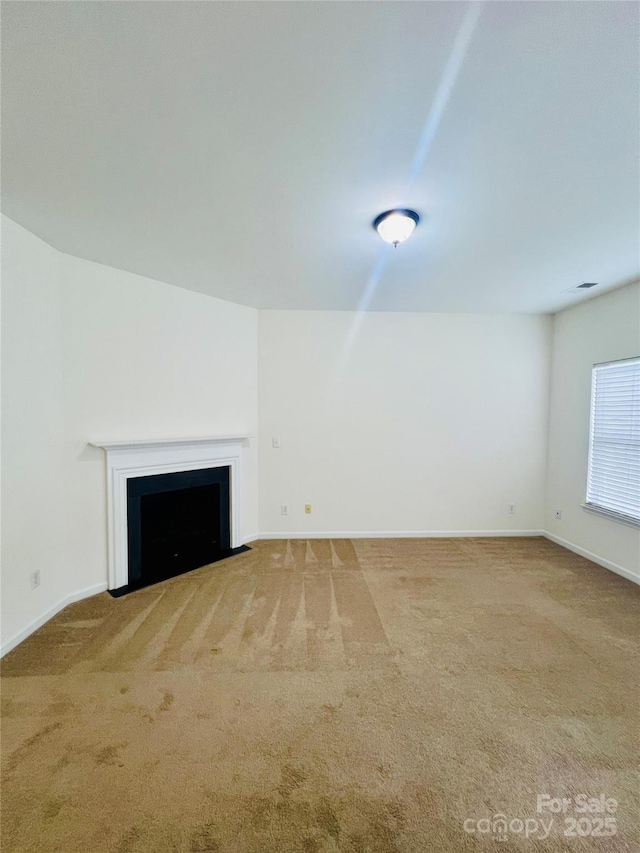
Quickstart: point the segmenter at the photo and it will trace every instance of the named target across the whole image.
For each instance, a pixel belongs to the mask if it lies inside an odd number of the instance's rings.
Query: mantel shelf
[[[246,434],[239,435],[187,437],[179,438],[120,440],[90,442],[90,446],[101,448],[107,451],[150,448],[175,447],[237,442],[244,443],[254,436]]]

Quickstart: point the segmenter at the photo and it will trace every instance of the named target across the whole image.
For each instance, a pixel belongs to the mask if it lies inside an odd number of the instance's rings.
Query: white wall
[[[2,641],[4,646],[59,603],[83,590],[107,585],[106,494],[103,451],[86,446],[93,440],[257,433],[257,311],[56,252],[10,220],[3,218],[3,610]],[[255,438],[244,455],[242,530],[248,537],[258,532],[257,445]],[[37,568],[41,570],[42,586],[31,593],[28,574]]]
[[[343,351],[353,329],[355,314],[339,312],[262,311],[260,315],[260,517],[262,534],[373,533],[539,531],[543,526],[551,318],[537,315],[489,315],[374,313],[365,314],[348,355]],[[280,437],[281,449],[272,448],[272,436]],[[289,505],[289,517],[281,516],[281,504]],[[304,503],[312,504],[312,515],[304,515]],[[516,515],[506,513],[509,503],[515,504]]]
[[[60,254],[3,216],[2,223],[2,643],[36,620],[73,587],[73,579],[68,571],[66,543],[63,386]],[[36,570],[41,570],[41,586],[30,592],[29,575]]]
[[[640,283],[635,283],[559,313],[554,318],[552,387],[551,392],[546,513],[546,530],[562,544],[567,545],[625,575],[640,580],[640,530],[584,510],[588,457],[591,373],[594,364],[640,355]],[[557,510],[561,512],[561,520],[554,518]]]

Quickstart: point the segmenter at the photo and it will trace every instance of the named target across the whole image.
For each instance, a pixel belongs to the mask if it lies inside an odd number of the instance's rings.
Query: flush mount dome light
[[[374,220],[373,225],[383,240],[397,247],[398,243],[403,242],[410,237],[419,221],[420,217],[415,211],[407,209],[393,209],[380,214]]]

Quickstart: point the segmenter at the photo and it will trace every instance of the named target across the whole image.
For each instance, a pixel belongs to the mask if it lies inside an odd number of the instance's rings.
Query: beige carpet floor
[[[470,850],[577,851],[638,851],[638,587],[542,538],[507,539],[275,541],[255,543],[250,552],[119,599],[104,594],[70,606],[2,660],[3,731],[2,853],[166,853],[320,851],[454,853]],[[617,800],[615,811],[580,813],[580,794]],[[537,795],[567,798],[565,813],[537,812]],[[501,812],[507,819],[506,840],[488,820]]]

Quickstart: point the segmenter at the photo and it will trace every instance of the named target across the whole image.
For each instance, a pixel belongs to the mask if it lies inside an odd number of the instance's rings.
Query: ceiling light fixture
[[[419,221],[420,217],[415,211],[407,209],[393,209],[380,214],[376,218],[373,223],[374,227],[385,242],[392,244],[397,248],[398,243],[403,242],[410,237]]]

